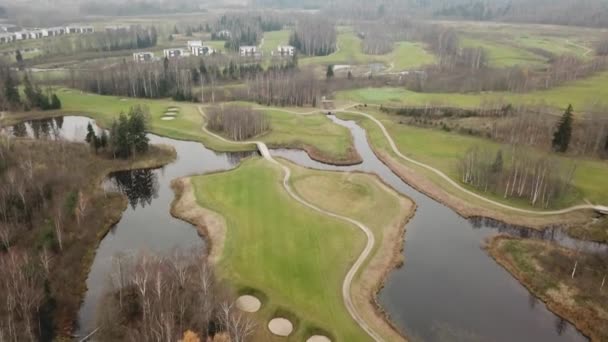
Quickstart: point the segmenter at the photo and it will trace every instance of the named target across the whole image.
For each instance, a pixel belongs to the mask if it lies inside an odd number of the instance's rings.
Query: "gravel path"
[[[276,165],[282,168],[284,172],[283,186],[287,193],[295,200],[305,206],[315,211],[340,220],[348,222],[358,227],[366,235],[367,239],[366,246],[348,272],[342,284],[342,296],[349,313],[361,328],[376,342],[385,340],[375,332],[365,321],[361,316],[353,303],[351,296],[351,286],[354,277],[370,254],[375,243],[375,238],[371,230],[366,226],[356,220],[321,209],[299,197],[291,188],[289,184],[289,180],[291,176],[291,169],[275,160],[271,155],[265,143],[260,141],[247,141],[239,142],[229,140],[207,130],[204,123],[202,129],[208,134],[222,141],[235,144],[248,144],[255,143],[257,146],[263,158]],[[202,106],[198,107],[201,116],[206,117],[204,112]]]
[[[597,210],[599,211],[606,206],[588,204],[578,205],[558,210],[546,211],[531,210],[518,208],[492,200],[469,190],[463,187],[441,171],[431,166],[410,158],[402,154],[397,147],[394,141],[383,124],[377,119],[371,115],[366,113],[346,109],[336,110],[336,111],[364,116],[372,121],[379,126],[390,145],[393,152],[401,158],[409,162],[426,169],[436,174],[453,186],[459,190],[469,195],[485,202],[496,206],[505,209],[521,213],[544,216],[563,214],[579,210]]]

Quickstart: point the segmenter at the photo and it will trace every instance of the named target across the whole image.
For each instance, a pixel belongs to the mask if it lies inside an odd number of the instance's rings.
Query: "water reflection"
[[[229,163],[233,165],[236,165],[242,161],[243,159],[248,158],[254,156],[260,156],[259,152],[255,151],[236,151],[238,152],[224,153],[216,153],[217,156],[226,156]]]
[[[484,228],[485,227],[494,229],[499,233],[522,238],[549,241],[564,247],[575,249],[592,253],[603,253],[608,252],[608,245],[592,241],[586,241],[573,238],[568,235],[563,226],[559,225],[548,226],[541,230],[522,226],[509,224],[489,218],[481,217],[473,217],[468,219],[474,229]]]
[[[25,137],[29,134],[27,132],[27,128],[25,123],[19,123],[15,125],[14,125],[12,129],[12,132],[15,137]]]
[[[123,193],[127,197],[132,209],[136,209],[139,204],[143,208],[151,204],[152,200],[157,198],[159,186],[157,174],[150,169],[144,169],[142,170],[121,171],[111,173],[108,178],[104,186],[107,191],[115,191]]]
[[[532,301],[529,292],[491,259],[479,248],[481,240],[500,232],[560,241],[565,244],[578,242],[567,238],[561,229],[553,228],[543,232],[506,225],[498,221],[479,218],[465,220],[448,208],[418,192],[402,181],[376,157],[367,142],[365,131],[353,122],[342,121],[332,117],[335,122],[352,130],[356,149],[365,161],[360,165],[345,167],[330,166],[313,161],[302,151],[272,151],[272,155],[278,155],[295,161],[300,165],[329,170],[358,170],[375,173],[396,190],[412,198],[418,204],[418,210],[407,226],[406,243],[404,251],[405,267],[391,273],[379,297],[382,306],[390,315],[394,322],[416,340],[431,341],[462,340],[467,341],[579,341],[585,339],[566,322],[549,312],[542,302]],[[199,143],[180,141],[149,135],[152,143],[171,145],[177,150],[178,160],[162,169],[112,174],[105,184],[124,193],[129,199],[130,205],[112,233],[105,237],[97,250],[87,281],[87,291],[79,313],[80,334],[85,334],[95,328],[96,307],[111,268],[111,258],[117,253],[123,253],[143,248],[161,252],[177,248],[187,248],[204,244],[191,226],[170,216],[169,209],[174,196],[170,186],[171,180],[183,176],[229,169],[253,153],[217,153],[209,150]],[[67,117],[61,120],[22,127],[14,127],[12,132],[34,136],[44,136],[44,132],[57,131],[57,137],[83,142],[89,118]]]
[[[568,328],[568,322],[564,319],[560,317],[557,317],[555,323],[556,331],[560,336],[564,334]]]
[[[12,126],[10,130],[13,136],[18,137],[28,137],[36,139],[42,139],[57,140],[62,139],[72,141],[84,141],[86,134],[86,127],[89,122],[94,123],[92,119],[74,116],[59,116],[57,117],[33,120],[22,122]],[[94,125],[93,126],[97,133],[101,133],[101,129]]]
[[[394,323],[416,341],[582,341],[586,338],[572,328],[555,330],[557,316],[550,312],[542,302],[531,302],[530,293],[506,271],[492,260],[480,246],[484,240],[499,233],[509,233],[517,236],[547,239],[566,245],[579,242],[567,237],[561,229],[553,227],[543,232],[505,224],[499,221],[480,218],[465,219],[444,205],[435,201],[406,184],[378,159],[368,144],[365,130],[352,121],[346,121],[329,116],[336,123],[348,128],[353,135],[355,147],[364,161],[358,165],[343,167],[324,164],[311,160],[304,151],[282,150],[270,151],[273,155],[285,158],[304,166],[325,170],[348,171],[354,170],[374,173],[394,189],[412,199],[417,205],[417,210],[413,218],[408,222],[403,257],[405,261],[405,266],[391,272],[379,297],[379,301]],[[595,248],[595,243],[588,243],[585,248]]]
[[[174,197],[174,193],[170,186],[171,181],[176,178],[192,175],[231,169],[240,163],[242,159],[255,155],[255,152],[235,153],[219,153],[206,149],[201,143],[175,140],[149,134],[150,143],[172,146],[176,150],[177,160],[161,169],[128,171],[112,173],[104,182],[104,188],[109,191],[118,191],[126,195],[130,204],[120,220],[103,239],[98,247],[86,281],[87,290],[78,314],[78,335],[85,335],[96,328],[97,308],[111,269],[111,259],[118,253],[129,253],[141,250],[149,250],[162,254],[177,248],[184,249],[195,247],[204,248],[204,241],[190,224],[172,217],[170,213],[170,207]],[[51,139],[55,138],[83,142],[86,134],[86,126],[90,121],[98,134],[100,130],[89,117],[67,116],[41,122],[30,122],[12,127],[12,132],[26,136]]]

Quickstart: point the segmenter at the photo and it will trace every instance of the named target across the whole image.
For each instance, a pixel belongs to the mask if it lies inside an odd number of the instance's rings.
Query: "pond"
[[[176,248],[190,248],[204,245],[204,240],[199,237],[197,231],[190,224],[170,216],[170,206],[175,197],[170,185],[172,180],[181,177],[234,168],[242,159],[257,153],[253,152],[241,153],[217,153],[206,148],[200,143],[181,141],[148,134],[151,143],[169,145],[175,148],[178,159],[163,168],[151,170],[137,170],[112,173],[103,184],[106,189],[120,191],[128,197],[129,205],[119,223],[114,226],[101,242],[98,248],[86,282],[88,288],[79,313],[77,335],[84,335],[96,328],[96,310],[100,297],[107,286],[112,265],[112,258],[119,253],[124,254],[133,253],[143,250],[166,253]],[[85,117],[68,116],[51,119],[37,120],[14,126],[12,130],[14,135],[54,139],[61,138],[73,141],[84,141],[87,123],[95,121]],[[99,127],[94,128],[100,133]]]

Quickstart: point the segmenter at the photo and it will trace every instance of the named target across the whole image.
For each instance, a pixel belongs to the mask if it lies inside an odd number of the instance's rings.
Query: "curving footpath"
[[[228,143],[245,145],[255,143],[263,158],[274,164],[282,168],[284,172],[283,186],[287,193],[295,200],[301,204],[313,210],[328,216],[348,222],[356,226],[363,231],[367,238],[366,246],[348,272],[342,284],[342,296],[349,313],[359,326],[376,342],[384,341],[384,339],[373,330],[365,321],[361,316],[353,303],[351,296],[351,287],[353,279],[371,252],[375,243],[375,238],[371,230],[366,226],[356,220],[327,211],[316,206],[302,199],[293,191],[289,185],[289,180],[291,176],[291,169],[275,160],[271,155],[269,150],[264,142],[258,141],[232,141],[207,130],[206,126],[203,122],[202,130],[206,133],[220,140]],[[198,109],[201,116],[206,118],[203,108],[199,105]]]
[[[390,145],[393,152],[403,159],[411,163],[424,168],[434,173],[439,176],[457,189],[473,197],[501,208],[521,213],[545,216],[563,214],[579,210],[588,210],[588,209],[600,211],[605,206],[588,204],[582,205],[578,205],[558,210],[548,211],[542,211],[523,209],[504,204],[490,199],[476,193],[465,188],[441,171],[431,166],[410,158],[402,154],[397,147],[394,141],[383,124],[373,116],[369,114],[361,112],[348,110],[348,108],[344,109],[336,110],[336,112],[350,113],[363,116],[369,119],[379,126]]]
[[[504,204],[490,199],[465,188],[441,171],[431,166],[408,157],[401,153],[385,127],[380,121],[370,114],[351,110],[350,109],[359,105],[359,103],[357,103],[338,109],[330,110],[338,114],[339,112],[360,115],[369,119],[379,126],[385,137],[389,143],[394,153],[404,160],[426,169],[436,174],[453,186],[457,189],[469,195],[495,206],[505,209],[521,213],[543,216],[547,216],[564,214],[580,210],[595,210],[599,212],[608,212],[608,206],[602,205],[585,204],[573,206],[559,210],[547,211],[523,209]],[[297,115],[310,115],[323,112],[320,110],[314,110],[306,112],[299,112],[283,109],[280,110],[284,112]],[[261,110],[265,108],[254,108],[257,110]]]

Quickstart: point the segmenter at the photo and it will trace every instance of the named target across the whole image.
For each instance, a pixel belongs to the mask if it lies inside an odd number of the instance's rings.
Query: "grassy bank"
[[[604,216],[596,217],[586,224],[573,226],[568,229],[568,233],[573,236],[579,239],[588,240],[604,243],[608,243],[608,217]]]
[[[367,108],[361,108],[365,112],[372,114],[384,124],[400,151],[407,156],[441,170],[451,178],[458,181],[457,163],[469,148],[477,145],[496,151],[501,147],[506,151],[506,147],[483,138],[462,135],[440,130],[414,127],[397,123],[395,116],[389,115]],[[608,203],[608,183],[603,180],[608,171],[608,162],[579,158],[557,157],[567,163],[577,163],[577,168],[573,180],[573,184],[576,190],[552,206],[559,208],[581,203],[583,199],[587,199],[594,203]],[[435,183],[457,196],[464,197],[473,202],[487,208],[488,204],[466,196],[426,169],[414,166],[399,158],[393,153],[379,127],[370,120],[355,114],[340,114],[339,117],[356,120],[365,128],[372,144],[376,148],[394,157],[400,162],[423,174]],[[482,193],[483,195],[500,202],[522,208],[531,208],[528,202],[515,199],[507,199],[487,193]]]
[[[489,244],[487,248],[492,257],[522,283],[536,296],[543,300],[552,311],[570,321],[593,341],[604,341],[608,339],[608,314],[605,309],[608,304],[608,292],[605,287],[601,289],[602,280],[608,272],[606,258],[584,253],[579,253],[544,242],[531,240],[523,240],[506,237],[496,237]],[[573,267],[578,261],[577,270],[572,278]]]
[[[485,102],[500,102],[518,104],[544,104],[554,108],[561,112],[571,103],[576,110],[584,110],[595,104],[608,104],[608,72],[603,72],[592,77],[567,83],[561,86],[550,89],[525,93],[497,92],[475,93],[462,94],[456,93],[420,93],[411,91],[404,88],[366,88],[343,91],[336,93],[336,98],[343,100],[348,100],[363,103],[378,104],[398,106],[406,105],[417,106],[431,105],[444,106],[452,106],[470,108],[478,107]]]
[[[313,331],[320,329],[329,333],[334,341],[355,341],[368,340],[367,336],[350,317],[344,305],[341,294],[341,285],[347,270],[361,251],[365,243],[365,236],[355,227],[311,210],[293,200],[284,190],[281,183],[282,171],[261,158],[245,161],[238,169],[232,171],[196,177],[192,179],[199,205],[224,215],[227,222],[227,233],[223,254],[218,268],[222,276],[228,279],[238,288],[260,290],[266,298],[262,310],[254,315],[261,325],[255,340],[264,341],[282,340],[271,336],[265,327],[269,319],[278,313],[287,313],[295,322],[295,331],[288,340],[301,341],[309,337]],[[327,190],[335,200],[351,204],[353,208],[367,208],[370,212],[382,210],[385,221],[378,217],[374,218],[374,226],[379,227],[384,223],[399,216],[398,203],[393,196],[373,188],[373,182],[362,175],[337,179],[343,175],[306,170],[290,165],[295,173],[293,184],[304,196],[316,196],[308,191],[318,190],[323,184],[331,185]],[[344,191],[330,192],[336,186]],[[319,205],[329,205],[330,201]]]
[[[324,114],[306,115],[296,115],[273,109],[265,110],[265,112],[271,123],[271,131],[267,134],[260,137],[261,140],[267,143],[269,147],[284,148],[294,148],[306,150],[312,158],[329,163],[340,164],[349,164],[360,162],[360,158],[353,146],[352,138],[347,128],[334,124]]]

